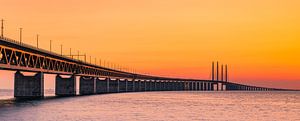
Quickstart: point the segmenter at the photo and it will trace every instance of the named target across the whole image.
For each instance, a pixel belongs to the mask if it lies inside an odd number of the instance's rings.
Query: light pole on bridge
[[[79,55],[80,57],[79,53],[79,49],[77,52],[78,56],[77,58],[79,61]]]
[[[52,40],[50,40],[50,52],[52,52]]]
[[[37,34],[36,38],[37,44],[37,48],[40,48],[38,47],[39,43],[39,34]]]
[[[92,58],[90,55],[90,65],[92,62],[92,60],[91,62]]]
[[[22,32],[23,28],[19,28],[20,36],[20,44],[22,44]]]
[[[73,60],[72,52],[72,49],[70,47],[70,55]]]
[[[5,20],[1,19],[1,37],[4,37],[3,32],[4,34],[4,21]]]
[[[63,45],[61,44],[60,48],[61,46],[61,56],[63,56]]]

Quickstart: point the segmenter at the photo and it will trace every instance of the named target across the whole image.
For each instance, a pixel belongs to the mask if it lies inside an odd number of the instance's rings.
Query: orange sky
[[[300,7],[300,0],[253,0],[249,1],[239,0],[104,0],[6,0],[1,0],[0,17],[5,19],[5,36],[18,40],[18,28],[22,26],[24,35],[23,39],[25,43],[36,45],[35,35],[40,33],[40,47],[49,49],[49,39],[53,40],[53,50],[60,52],[60,44],[64,44],[64,52],[68,53],[70,46],[75,51],[79,50],[89,55],[126,66],[132,67],[141,72],[145,72],[156,75],[205,79],[209,79],[211,61],[216,60],[229,65],[230,80],[237,82],[246,83],[262,86],[268,86],[300,89],[300,51]],[[0,78],[4,80],[12,80],[4,77],[7,72],[1,71]],[[11,81],[3,81],[2,87],[7,87]]]

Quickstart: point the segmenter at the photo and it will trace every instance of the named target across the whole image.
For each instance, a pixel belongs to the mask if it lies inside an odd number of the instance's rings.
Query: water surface
[[[0,121],[27,121],[31,120],[36,121],[65,120],[78,121],[97,120],[110,121],[139,120],[168,121],[172,121],[176,120],[183,121],[212,120],[210,121],[221,120],[225,120],[242,121],[240,120],[253,121],[255,120],[260,121],[300,121],[300,92],[195,92],[173,92],[150,92],[128,93],[103,94],[101,95],[82,96],[63,98],[54,98],[49,99],[20,102],[14,102],[0,107]]]

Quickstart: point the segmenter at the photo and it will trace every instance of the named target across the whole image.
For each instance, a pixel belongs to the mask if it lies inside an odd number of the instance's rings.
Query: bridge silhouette
[[[14,98],[40,98],[44,97],[44,74],[56,74],[55,87],[55,94],[58,96],[76,96],[76,77],[79,76],[79,95],[85,95],[107,93],[132,92],[149,91],[231,91],[235,90],[254,91],[284,90],[280,89],[253,86],[231,82],[227,79],[227,64],[225,67],[225,74],[223,74],[223,65],[221,71],[221,79],[219,79],[219,66],[217,61],[216,71],[218,74],[214,75],[215,63],[212,64],[212,79],[210,80],[193,79],[179,78],[163,77],[124,71],[89,63],[78,59],[74,59],[71,54],[68,56],[46,50],[23,43],[20,36],[20,42],[3,36],[3,25],[0,40],[0,69],[5,70],[11,70],[16,71],[14,77]],[[34,72],[36,75],[30,76],[24,75],[23,72]]]

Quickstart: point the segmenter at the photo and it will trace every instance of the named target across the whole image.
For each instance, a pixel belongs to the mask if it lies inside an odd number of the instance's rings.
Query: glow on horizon
[[[103,60],[114,62],[129,67],[135,67],[138,71],[161,76],[172,76],[188,78],[210,79],[210,67],[213,60],[229,65],[230,80],[258,85],[270,85],[269,82],[274,83],[270,86],[288,88],[299,88],[300,72],[300,51],[299,47],[300,43],[300,17],[299,10],[300,1],[294,0],[266,0],[262,1],[258,0],[247,1],[233,0],[211,0],[207,1],[191,0],[156,0],[152,1],[144,0],[127,0],[123,1],[115,0],[106,1],[92,0],[88,1],[74,0],[54,0],[50,1],[30,0],[23,1],[17,0],[1,0],[0,17],[5,19],[5,35],[10,38],[19,39],[18,27],[24,28],[23,37],[24,42],[29,44],[36,45],[35,35],[40,34],[40,47],[47,49],[49,48],[49,39],[53,40],[53,50],[60,53],[60,44],[64,44],[64,52],[67,53],[70,47],[73,48],[74,52],[78,50]]]

